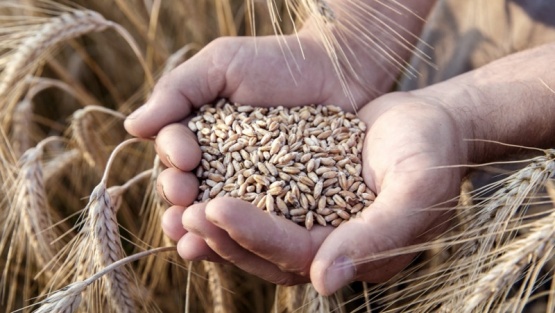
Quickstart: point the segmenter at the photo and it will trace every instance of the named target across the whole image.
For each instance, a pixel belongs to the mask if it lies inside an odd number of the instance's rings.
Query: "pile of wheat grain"
[[[202,159],[196,175],[201,180],[199,202],[216,197],[228,196],[243,199],[270,213],[285,217],[310,229],[316,224],[337,226],[358,215],[374,201],[375,195],[365,184],[362,175],[362,150],[366,126],[355,114],[343,112],[340,108],[329,105],[308,106],[292,108],[279,107],[265,108],[239,105],[222,100],[215,105],[204,105],[189,123],[189,128],[196,133],[202,152]]]

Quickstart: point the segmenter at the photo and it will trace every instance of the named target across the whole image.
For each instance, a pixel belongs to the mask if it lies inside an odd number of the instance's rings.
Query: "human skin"
[[[315,226],[310,232],[285,219],[274,218],[248,203],[237,199],[223,198],[200,204],[190,205],[196,194],[196,180],[191,172],[200,161],[200,151],[192,133],[180,121],[188,116],[193,109],[218,97],[226,97],[239,103],[294,106],[315,103],[336,103],[349,110],[350,105],[341,93],[333,72],[316,44],[301,35],[307,57],[300,65],[307,76],[296,84],[292,83],[283,65],[283,57],[273,38],[259,38],[257,56],[252,41],[244,38],[218,40],[160,81],[142,112],[126,120],[125,126],[131,134],[141,137],[156,137],[156,147],[161,159],[169,167],[158,178],[159,191],[172,205],[164,216],[162,225],[167,235],[178,242],[178,251],[183,258],[232,263],[248,272],[277,284],[295,284],[311,281],[320,293],[328,295],[354,279],[375,282],[386,280],[400,270],[411,260],[412,255],[400,256],[380,261],[364,262],[370,255],[420,242],[441,231],[445,218],[439,210],[423,210],[440,204],[447,205],[458,194],[460,181],[466,170],[459,165],[491,160],[507,151],[507,147],[466,140],[471,139],[488,139],[529,146],[542,146],[550,143],[554,130],[551,121],[555,113],[552,101],[554,95],[539,79],[552,86],[555,82],[552,65],[554,46],[549,45],[504,58],[484,67],[436,85],[412,92],[387,94],[372,101],[357,113],[369,125],[363,153],[363,176],[368,186],[378,194],[375,203],[364,211],[362,218],[352,220],[336,228]],[[361,92],[359,102],[372,97]],[[296,47],[296,38],[289,37],[291,47]],[[222,51],[231,55],[221,57]]]

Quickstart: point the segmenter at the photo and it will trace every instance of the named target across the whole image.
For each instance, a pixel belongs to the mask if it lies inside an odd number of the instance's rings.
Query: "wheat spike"
[[[50,295],[48,298],[41,302],[42,306],[33,312],[36,313],[71,313],[75,311],[79,306],[82,299],[81,294],[88,284],[80,283],[74,283]]]
[[[222,265],[207,261],[203,261],[202,263],[207,276],[209,293],[212,299],[212,313],[223,313],[235,311],[233,302],[230,294],[232,289],[228,281],[229,274],[227,276],[225,271],[221,268]]]
[[[116,154],[127,144],[138,140],[131,139],[119,145],[113,152],[109,160],[101,182],[96,186],[89,197],[89,201],[84,211],[85,216],[79,233],[65,248],[68,252],[68,256],[58,274],[54,284],[58,284],[67,277],[73,277],[74,281],[79,281],[95,272],[116,262],[124,257],[124,251],[121,244],[119,229],[116,217],[118,201],[113,202],[112,198],[119,200],[118,194],[130,186],[112,187],[113,196],[109,193],[106,186],[107,176]],[[102,278],[101,290],[94,290],[83,297],[84,304],[90,310],[106,310],[105,305],[109,300],[111,311],[116,312],[133,312],[145,309],[148,301],[139,296],[140,292],[133,274],[129,269],[122,267],[113,270]],[[133,184],[137,180],[131,179],[129,184]],[[138,180],[145,176],[140,175]],[[154,307],[147,310],[156,310]]]
[[[101,182],[91,194],[88,211],[90,224],[90,230],[93,232],[91,240],[92,249],[94,257],[95,268],[102,268],[124,257],[123,249],[121,245],[119,232],[114,207],[105,186]],[[137,310],[135,302],[136,295],[133,294],[135,284],[129,271],[124,268],[118,268],[104,277],[104,283],[105,291],[112,304],[112,308],[118,313],[133,312]]]
[[[537,192],[555,172],[554,150],[547,150],[545,156],[533,158],[529,165],[503,180],[504,186],[486,199],[484,203],[478,203],[475,207],[477,212],[468,223],[467,230],[461,234],[467,239],[453,256],[457,261],[451,265],[453,276],[445,281],[456,284],[463,278],[468,283],[475,283],[482,271],[490,269],[491,265],[487,261],[491,258],[490,254],[492,250],[501,248],[507,243],[507,239],[512,239],[511,230],[507,229],[512,221],[519,221],[526,212],[525,208],[527,199],[532,199]],[[449,300],[454,303],[444,306],[455,308],[459,307],[465,297],[465,293],[463,292]],[[465,288],[466,292],[472,292],[472,288]]]
[[[72,136],[77,146],[82,152],[84,159],[89,165],[102,171],[108,159],[108,155],[104,150],[105,143],[99,133],[99,124],[93,115],[93,113],[101,113],[116,117],[117,118],[122,120],[126,117],[118,112],[103,107],[92,105],[90,105],[82,109],[75,111],[72,116],[70,128],[72,133]]]
[[[39,273],[45,274],[47,278],[51,276],[52,272],[46,268],[60,249],[60,244],[55,242],[59,235],[56,224],[57,220],[52,214],[47,198],[42,170],[42,158],[44,146],[55,140],[60,140],[56,137],[49,137],[23,154],[16,169],[18,170],[17,176],[13,178],[13,185],[3,187],[7,188],[7,196],[1,204],[12,206],[1,211],[2,225],[2,235],[0,239],[0,254],[7,253],[6,264],[1,275],[2,289],[0,293],[4,293],[7,284],[11,285],[8,291],[8,299],[13,299],[11,295],[17,291],[17,276],[20,269],[24,271],[25,281],[28,285],[33,276],[43,269],[45,270]],[[21,260],[27,254],[27,267],[22,267]],[[8,307],[12,305],[10,300],[8,300]],[[26,291],[28,286],[21,288]]]
[[[115,262],[106,267],[99,270],[84,280],[75,282],[51,294],[44,300],[38,303],[42,306],[33,312],[37,313],[72,313],[77,309],[81,302],[82,298],[81,294],[87,287],[105,275],[107,275],[131,262],[156,253],[175,251],[175,247],[162,247],[145,251],[126,257]]]
[[[513,247],[512,243],[520,230],[530,226],[530,218],[526,214],[528,207],[533,204],[536,194],[555,171],[555,150],[545,150],[545,155],[527,160],[529,165],[517,171],[500,181],[476,190],[471,195],[473,201],[460,202],[462,206],[455,210],[453,221],[455,225],[435,241],[384,253],[383,255],[370,257],[367,261],[413,252],[428,251],[436,251],[427,260],[409,268],[392,281],[372,288],[371,304],[379,300],[378,307],[383,310],[399,310],[405,312],[432,312],[439,309],[443,312],[460,312],[472,293],[481,286],[479,280],[496,266],[497,258]],[[506,289],[494,292],[488,299],[499,299]],[[486,196],[480,201],[476,201],[479,196]]]
[[[466,313],[472,313],[478,308],[483,312],[488,310],[488,303],[497,297],[504,297],[507,291],[519,278],[526,266],[534,263],[534,267],[541,267],[545,262],[545,260],[552,256],[555,245],[555,213],[551,213],[550,215],[535,222],[532,230],[527,236],[513,242],[503,249],[505,252],[498,258],[492,260],[494,266],[475,283],[471,293],[466,296],[461,303],[463,306],[461,312]],[[534,276],[531,281],[526,281],[530,286],[534,286]],[[539,262],[542,258],[544,262]]]
[[[50,48],[61,42],[92,32],[97,32],[102,31],[115,24],[106,20],[99,13],[89,10],[77,10],[65,13],[57,17],[52,18],[33,34],[22,41],[14,52],[10,55],[5,67],[0,75],[0,99],[3,99],[0,108],[2,115],[2,125],[10,125],[13,108],[17,100],[21,95],[26,82],[23,78],[27,75],[32,73],[44,57]]]

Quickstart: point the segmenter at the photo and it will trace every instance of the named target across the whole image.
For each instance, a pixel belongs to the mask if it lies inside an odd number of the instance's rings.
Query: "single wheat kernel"
[[[332,213],[328,215],[324,216],[324,218],[327,222],[331,222],[339,218],[338,214],[335,212],[333,213]]]

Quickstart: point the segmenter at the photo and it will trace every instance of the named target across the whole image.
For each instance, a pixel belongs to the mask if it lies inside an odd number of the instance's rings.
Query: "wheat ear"
[[[137,139],[130,139],[117,146],[114,150],[107,164],[106,169],[100,183],[95,187],[90,196],[89,201],[83,212],[85,216],[80,231],[65,248],[68,255],[55,278],[60,279],[65,279],[72,276],[74,280],[81,280],[98,270],[107,266],[124,257],[124,251],[121,244],[118,224],[116,217],[117,203],[113,203],[112,196],[108,191],[106,185],[108,178],[108,174],[115,157],[127,144],[138,141]],[[94,294],[86,293],[83,299],[89,309],[105,310],[106,301],[110,302],[112,310],[116,312],[131,312],[136,311],[143,307],[143,302],[138,303],[140,293],[132,273],[124,266],[111,272],[103,278],[101,294],[96,289]],[[56,280],[53,284],[60,284]]]
[[[208,287],[212,301],[212,313],[223,313],[235,311],[233,302],[231,296],[232,289],[229,283],[228,274],[222,269],[221,264],[205,261],[203,261],[202,264],[206,273],[208,282]]]
[[[90,225],[90,230],[92,231],[91,246],[94,259],[95,268],[102,268],[124,257],[124,252],[120,240],[120,236],[114,207],[104,184],[99,184],[91,194],[88,210]],[[112,308],[118,313],[129,312],[136,312],[136,307],[135,300],[137,295],[132,292],[134,284],[131,273],[126,269],[122,267],[115,270],[103,277],[105,292],[112,304]]]
[[[72,313],[79,307],[82,298],[81,294],[86,288],[100,278],[130,263],[147,256],[157,253],[172,251],[175,251],[175,247],[161,247],[141,252],[121,259],[101,269],[93,275],[82,281],[75,282],[53,293],[48,298],[38,303],[42,306],[33,312],[37,313]]]
[[[535,222],[532,231],[526,236],[513,242],[502,250],[507,251],[498,258],[492,261],[495,265],[476,282],[472,291],[461,303],[463,306],[461,312],[466,313],[474,312],[477,308],[481,308],[482,312],[487,309],[487,305],[497,297],[504,296],[509,288],[519,279],[521,274],[529,264],[533,264],[533,268],[528,271],[532,273],[534,268],[541,267],[553,254],[553,250],[555,246],[555,212]],[[532,287],[534,284],[535,277],[531,277],[525,280],[528,285]]]
[[[112,202],[111,197],[106,188],[106,183],[108,178],[108,174],[115,157],[123,147],[138,140],[131,139],[122,143],[114,149],[106,166],[105,172],[100,183],[93,191],[90,198],[88,208],[88,229],[92,232],[91,237],[91,246],[94,257],[94,269],[103,268],[123,258],[124,254],[120,239],[120,235],[116,215],[116,208]],[[103,278],[103,285],[106,294],[112,304],[112,308],[119,313],[134,312],[139,308],[135,300],[140,299],[138,289],[132,273],[124,267],[113,270]]]
[[[89,105],[82,109],[75,111],[72,116],[70,129],[72,133],[72,137],[78,147],[82,152],[84,159],[91,167],[95,167],[100,170],[104,170],[104,165],[106,164],[108,157],[102,148],[105,145],[98,133],[98,126],[92,113],[103,113],[122,120],[126,117],[121,113],[104,107],[93,105]]]
[[[11,284],[8,292],[11,293],[17,290],[16,283],[18,271],[21,265],[21,257],[26,253],[28,262],[25,268],[26,283],[34,276],[33,271],[38,271],[45,268],[62,247],[55,242],[59,235],[56,226],[57,220],[51,216],[51,210],[47,198],[42,170],[42,164],[41,160],[45,146],[54,141],[61,141],[60,137],[48,137],[36,146],[26,151],[20,159],[19,164],[16,168],[18,172],[13,184],[8,189],[8,200],[3,203],[12,206],[2,211],[3,232],[0,241],[0,254],[7,252],[6,265],[2,272],[2,285]],[[41,273],[51,276],[51,271],[46,270]]]
[[[20,96],[25,82],[24,77],[32,72],[43,58],[48,49],[61,42],[78,37],[86,33],[102,31],[115,24],[108,21],[97,12],[86,10],[75,10],[50,19],[48,23],[43,24],[37,32],[23,40],[11,56],[0,76],[0,99],[4,99],[0,109],[3,113],[3,123],[9,123],[13,107]]]
[[[419,278],[408,271],[392,283],[384,284],[375,288],[373,292],[380,295],[379,299],[386,302],[388,307],[410,312],[431,312],[440,307],[443,312],[460,312],[460,308],[466,304],[470,296],[476,289],[480,277],[495,266],[499,251],[503,251],[515,236],[530,201],[548,179],[552,177],[555,169],[555,150],[546,150],[544,156],[532,158],[529,165],[498,182],[479,189],[469,196],[475,201],[479,196],[486,196],[485,200],[475,203],[466,199],[456,211],[454,221],[458,224],[433,242],[423,244],[395,253],[402,254],[411,251],[416,252],[436,247],[437,254],[433,258],[442,258],[441,262],[430,261],[426,270]],[[384,291],[397,289],[391,295],[383,296]],[[386,254],[370,259],[381,258],[393,255],[393,253]],[[494,187],[499,189],[487,196],[486,191],[493,191]],[[446,259],[444,253],[449,254]]]
[[[490,270],[491,263],[487,261],[492,258],[491,254],[493,250],[502,248],[512,236],[513,230],[507,229],[511,222],[519,222],[526,211],[526,199],[531,199],[554,173],[555,169],[555,150],[546,150],[546,154],[532,159],[530,164],[503,180],[503,186],[484,201],[466,210],[477,210],[476,215],[469,215],[470,219],[467,223],[467,229],[458,237],[463,243],[451,258],[456,260],[451,266],[451,278],[443,277],[445,283],[457,284],[463,279],[469,284],[474,285],[481,274],[479,270]],[[459,292],[456,297],[450,297],[451,304],[444,303],[444,307],[459,308],[466,300],[468,292],[473,292],[474,288],[465,288],[463,292]],[[450,289],[445,288],[444,292]]]

